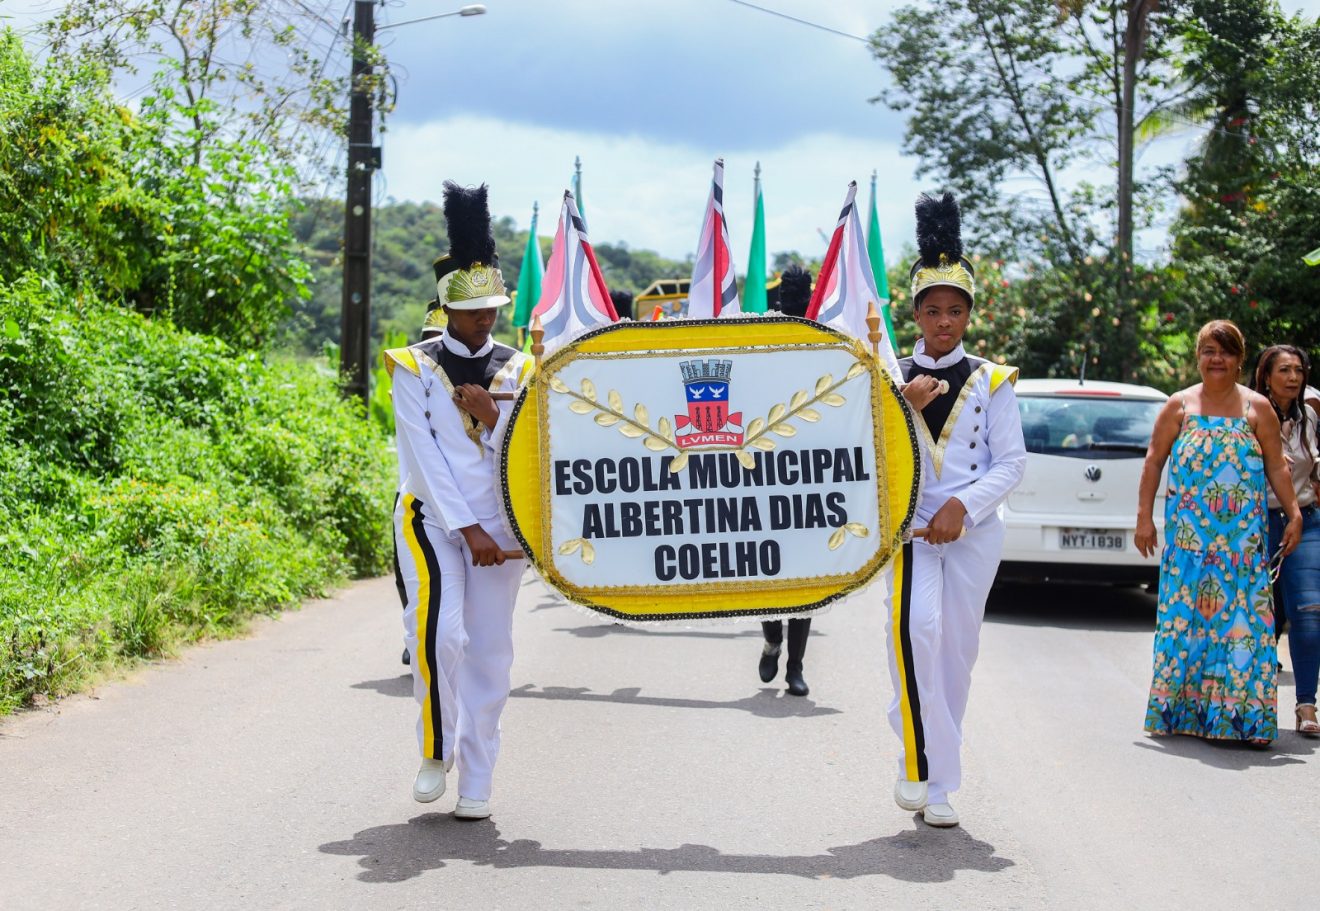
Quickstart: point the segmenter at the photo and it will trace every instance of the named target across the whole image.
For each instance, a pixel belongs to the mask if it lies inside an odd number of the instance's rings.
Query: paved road
[[[1151,600],[1141,593],[1061,587],[996,594],[971,697],[961,829],[936,832],[891,804],[895,745],[882,716],[889,694],[880,614],[864,595],[817,620],[806,663],[813,696],[797,700],[755,678],[758,632],[743,626],[639,632],[587,616],[555,599],[528,574],[518,603],[518,648],[492,822],[464,824],[447,815],[453,792],[429,809],[411,801],[413,704],[398,662],[398,613],[391,581],[374,580],[255,628],[251,638],[199,647],[83,698],[0,722],[0,908],[630,909],[1119,908],[1298,908],[1315,903],[1317,743],[1286,732],[1270,751],[1144,737],[1141,723],[1149,671]]]

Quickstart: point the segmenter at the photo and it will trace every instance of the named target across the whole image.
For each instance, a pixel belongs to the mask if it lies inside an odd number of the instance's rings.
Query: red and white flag
[[[714,175],[698,246],[697,255],[690,284],[687,315],[693,318],[708,318],[739,315],[740,311],[727,227],[723,207],[723,159],[716,159],[714,166]]]
[[[854,180],[849,185],[845,201],[823,263],[805,317],[853,335],[869,347],[869,330],[866,320],[870,305],[874,303],[878,313],[882,304],[870,263],[862,227],[855,203],[857,185]],[[892,342],[885,332],[883,321],[880,327],[882,334],[878,347],[879,358],[896,382],[902,382]]]
[[[553,246],[543,279],[541,298],[533,311],[533,317],[540,317],[546,355],[591,328],[617,322],[618,318],[571,192],[565,192]]]

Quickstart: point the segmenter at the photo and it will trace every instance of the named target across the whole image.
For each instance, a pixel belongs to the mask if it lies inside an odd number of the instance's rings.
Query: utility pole
[[[355,0],[352,75],[348,137],[347,172],[343,261],[343,291],[341,315],[340,372],[346,396],[356,396],[366,403],[369,391],[368,355],[370,342],[371,224],[372,172],[381,166],[381,148],[372,145],[373,127],[371,52],[375,34],[374,9],[377,0]]]

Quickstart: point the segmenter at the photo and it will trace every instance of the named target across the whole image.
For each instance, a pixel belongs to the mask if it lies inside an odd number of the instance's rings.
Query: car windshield
[[[1144,457],[1156,417],[1163,403],[1156,401],[1089,396],[1043,395],[1039,396],[1021,395],[1018,400],[1027,452],[1085,459],[1127,459]]]

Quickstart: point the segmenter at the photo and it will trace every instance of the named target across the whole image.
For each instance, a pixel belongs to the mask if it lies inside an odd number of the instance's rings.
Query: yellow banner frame
[[[911,415],[893,379],[866,348],[851,336],[797,317],[775,316],[614,324],[585,334],[548,357],[519,395],[504,439],[500,462],[505,510],[512,531],[544,579],[572,601],[623,622],[650,625],[657,622],[805,615],[866,585],[900,553],[916,507],[920,483],[920,445]],[[555,554],[549,551],[550,486],[547,421],[544,406],[560,369],[581,357],[633,357],[677,351],[693,355],[740,349],[768,350],[814,348],[847,349],[871,374],[871,403],[881,524],[877,552],[859,572],[840,576],[791,581],[779,580],[594,588],[572,584],[555,569]]]

